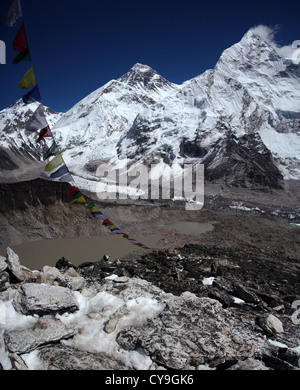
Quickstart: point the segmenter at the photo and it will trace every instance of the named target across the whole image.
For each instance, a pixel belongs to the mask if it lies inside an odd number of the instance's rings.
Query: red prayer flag
[[[52,137],[52,134],[49,126],[47,126],[41,130],[37,142],[39,142],[45,138],[48,137]]]
[[[68,191],[68,195],[70,195],[70,196],[78,192],[79,192],[79,190],[76,186],[72,186]]]
[[[104,220],[102,224],[102,225],[106,226],[107,224],[111,222],[108,218]]]
[[[12,46],[13,50],[20,53],[26,51],[27,47],[27,42],[25,30],[24,25],[24,21],[21,26],[18,33],[13,42]]]

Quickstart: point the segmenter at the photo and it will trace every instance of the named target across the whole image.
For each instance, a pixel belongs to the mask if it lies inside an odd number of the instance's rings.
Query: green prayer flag
[[[25,51],[20,53],[14,58],[13,63],[13,64],[17,64],[21,62],[22,61],[30,61],[30,55],[28,50]]]
[[[57,145],[55,141],[54,140],[51,146],[45,154],[44,153],[43,159],[44,161],[50,157],[52,156],[56,156],[59,152],[58,146]]]

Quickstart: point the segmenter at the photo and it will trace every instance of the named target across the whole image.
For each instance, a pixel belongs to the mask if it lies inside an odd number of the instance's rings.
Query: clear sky
[[[287,45],[300,38],[300,0],[271,1],[267,0],[214,0],[95,0],[21,0],[29,47],[35,73],[43,104],[57,111],[65,112],[83,98],[112,79],[119,78],[138,62],[149,65],[169,81],[180,84],[214,66],[225,49],[238,42],[251,27],[261,24],[277,29],[276,39],[279,45]],[[6,27],[5,18],[13,0],[0,0],[0,39],[6,43],[7,53],[7,65],[0,65],[0,111],[24,95],[24,90],[18,89],[18,84],[30,66],[25,62],[13,66],[12,61],[17,54],[10,48],[20,26],[20,19],[14,28]]]

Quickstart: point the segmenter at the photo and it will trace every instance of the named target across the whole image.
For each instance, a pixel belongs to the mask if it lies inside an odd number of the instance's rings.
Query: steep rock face
[[[69,203],[73,199],[66,193],[71,185],[64,183],[58,183],[39,179],[36,180],[16,183],[4,183],[0,184],[0,194],[2,198],[0,209],[0,246],[5,247],[8,245],[17,245],[24,242],[48,238],[72,238],[76,236],[89,236],[102,233],[102,229],[105,230],[97,220],[91,217],[84,207]]]
[[[270,152],[261,141],[259,134],[252,133],[248,135],[246,134],[240,138],[229,136],[217,142],[211,149],[202,161],[205,167],[205,175],[206,179],[213,182],[221,181],[231,186],[239,186],[247,188],[274,188],[281,189],[284,187],[282,174],[276,166],[273,158]]]

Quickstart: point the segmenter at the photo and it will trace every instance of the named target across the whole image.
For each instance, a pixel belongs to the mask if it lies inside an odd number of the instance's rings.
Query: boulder
[[[21,297],[19,302],[13,302],[14,306],[16,309],[21,307],[22,313],[31,315],[34,314],[43,315],[49,313],[62,313],[67,311],[72,312],[78,310],[79,306],[73,295],[71,290],[67,288],[59,286],[53,286],[44,284],[26,283],[21,286],[20,292]]]
[[[6,270],[7,269],[7,265],[5,257],[0,256],[0,273]]]
[[[171,295],[165,298],[166,308],[157,318],[150,319],[141,327],[127,327],[118,334],[117,341],[120,346],[127,350],[134,350],[140,345],[155,363],[173,369],[184,369],[187,365],[198,366],[209,362],[210,366],[217,366],[229,360],[240,360],[259,355],[264,348],[265,340],[263,336],[254,331],[252,327],[240,321],[231,315],[230,311],[223,309],[220,302],[206,297],[200,298],[189,292],[185,292],[179,297]]]
[[[59,285],[63,287],[67,287],[73,290],[79,290],[84,287],[86,283],[83,277],[80,276],[76,270],[72,267],[68,268],[64,274],[61,273],[58,268],[54,267],[44,266],[41,275],[41,283],[53,285]]]
[[[266,314],[268,315],[264,315],[259,318],[259,323],[260,327],[264,330],[269,334],[274,334],[281,333],[284,331],[282,322],[275,316],[272,314]]]
[[[12,249],[8,248],[7,247],[7,251],[6,262],[9,270],[16,279],[18,282],[27,281],[36,281],[36,274],[27,268],[21,265],[19,258],[19,257]]]
[[[59,345],[42,347],[38,353],[38,358],[45,363],[44,365],[48,366],[47,370],[119,370],[128,370],[128,368],[123,364],[103,353],[93,353],[77,350],[61,344]]]
[[[253,292],[249,289],[245,287],[239,283],[235,283],[234,285],[234,289],[237,296],[246,302],[251,303],[258,303],[261,301],[259,297]]]
[[[34,350],[40,346],[43,345],[56,342],[62,339],[66,339],[71,337],[78,332],[73,329],[68,328],[60,321],[56,319],[52,318],[40,318],[37,322],[33,327],[28,329],[22,330],[17,330],[6,333],[4,337],[7,349],[12,353],[16,353],[20,354],[27,353]]]
[[[230,370],[269,370],[271,369],[265,366],[265,365],[262,361],[252,358],[248,358],[246,359],[238,362],[229,368],[227,369]]]
[[[0,292],[5,291],[9,286],[9,274],[6,272],[1,272],[0,275]]]

